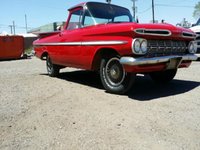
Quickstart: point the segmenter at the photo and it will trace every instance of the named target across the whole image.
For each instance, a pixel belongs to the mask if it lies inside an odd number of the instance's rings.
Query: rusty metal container
[[[14,35],[10,36],[0,36],[0,60],[9,59],[18,59],[23,55],[24,51],[24,40],[23,36],[19,36]]]

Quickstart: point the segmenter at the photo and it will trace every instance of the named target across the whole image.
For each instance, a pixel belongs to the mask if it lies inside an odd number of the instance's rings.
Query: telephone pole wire
[[[13,21],[13,32],[15,36],[15,21]]]
[[[12,27],[14,26],[10,25],[9,26],[11,30],[11,36],[13,34]]]
[[[152,11],[153,23],[155,23],[155,19],[154,8],[154,0],[152,0]]]
[[[25,21],[26,33],[28,32],[28,28],[27,21],[27,15],[25,13]]]
[[[138,0],[131,0],[133,3],[132,9],[133,11],[133,19],[136,20],[136,10],[137,12],[136,1]]]

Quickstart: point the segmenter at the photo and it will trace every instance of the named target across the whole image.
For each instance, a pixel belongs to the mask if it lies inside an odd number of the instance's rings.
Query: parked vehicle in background
[[[196,61],[197,57],[195,54],[198,47],[194,41],[195,33],[188,29],[181,28],[168,24],[142,24],[134,23],[130,11],[127,9],[116,5],[93,2],[85,2],[69,9],[69,16],[66,25],[62,31],[50,33],[41,33],[39,39],[34,42],[34,47],[37,57],[46,61],[47,69],[49,76],[58,76],[59,70],[65,67],[74,67],[89,70],[99,71],[101,80],[104,87],[107,91],[112,93],[123,94],[129,90],[132,86],[137,73],[149,74],[154,81],[158,83],[166,83],[172,80],[176,74],[178,68],[189,67],[192,61]]]
[[[192,26],[193,27],[189,28],[193,30],[191,31],[198,32],[200,31],[200,17],[195,24],[192,24]]]
[[[17,36],[13,35],[11,36],[5,35],[7,36],[0,36],[0,60],[11,59],[19,59],[24,53],[24,40],[23,36]]]
[[[200,55],[200,17],[197,22],[198,23],[193,24],[191,28],[190,29],[194,32],[196,33],[196,41],[198,46],[197,50],[197,54],[198,52]]]

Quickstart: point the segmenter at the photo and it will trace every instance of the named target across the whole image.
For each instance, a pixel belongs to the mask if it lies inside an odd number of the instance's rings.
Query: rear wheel
[[[153,72],[149,74],[153,81],[154,81],[159,84],[164,84],[169,83],[172,79],[173,81],[173,79],[175,76],[177,72],[177,69],[171,69],[173,70],[168,70],[156,72]]]
[[[122,65],[120,64],[119,59],[118,57],[114,56],[115,57],[104,58],[101,60],[100,69],[100,75],[101,81],[104,87],[108,92],[118,94],[125,94],[132,86],[134,82],[135,76],[135,74],[125,72],[125,71]]]
[[[49,76],[54,77],[58,76],[60,68],[60,67],[52,63],[52,62],[49,56],[47,56],[46,64],[47,68],[47,72]]]

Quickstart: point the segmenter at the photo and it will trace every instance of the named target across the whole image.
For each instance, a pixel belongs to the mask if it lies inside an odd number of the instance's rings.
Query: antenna
[[[111,0],[106,0],[106,1],[109,5],[111,2]]]

